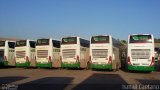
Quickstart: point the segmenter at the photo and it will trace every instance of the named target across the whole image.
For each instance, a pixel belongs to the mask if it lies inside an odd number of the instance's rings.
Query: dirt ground
[[[122,70],[116,71],[103,71],[83,70],[78,70],[58,69],[51,69],[31,68],[1,68],[0,71],[0,82],[1,86],[0,89],[7,90],[7,88],[12,88],[9,90],[98,90],[102,90],[109,89],[115,90],[126,89],[140,89],[144,87],[142,86],[137,88],[137,86],[135,87],[131,87],[128,85],[134,85],[132,86],[139,85],[152,85],[152,88],[156,89],[160,89],[160,72],[152,72],[148,73],[144,72],[126,72]],[[147,89],[150,88],[146,86]]]

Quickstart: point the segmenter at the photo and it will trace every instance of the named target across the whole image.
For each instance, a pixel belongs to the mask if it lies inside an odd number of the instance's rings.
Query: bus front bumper
[[[90,64],[90,68],[95,69],[107,69],[112,70],[112,64]]]
[[[138,66],[128,65],[128,70],[141,71],[154,71],[155,69],[155,67],[153,66]]]
[[[52,68],[52,62],[48,63],[36,63],[36,66],[42,68]]]
[[[66,63],[62,62],[61,65],[62,68],[80,68],[80,62],[72,63]]]
[[[30,66],[30,62],[20,63],[16,62],[16,67],[29,67]]]

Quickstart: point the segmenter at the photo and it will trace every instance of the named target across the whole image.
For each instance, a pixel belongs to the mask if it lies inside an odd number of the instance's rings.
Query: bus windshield
[[[91,43],[109,43],[109,36],[93,36],[91,39]]]
[[[134,35],[130,36],[130,43],[152,43],[152,40],[151,35]]]
[[[49,45],[49,39],[38,39],[36,45]]]
[[[5,46],[5,41],[0,41],[0,46]]]
[[[62,38],[62,44],[77,44],[77,37],[69,37],[67,38]]]
[[[26,46],[26,40],[19,40],[21,41],[16,41],[16,47],[22,46]]]

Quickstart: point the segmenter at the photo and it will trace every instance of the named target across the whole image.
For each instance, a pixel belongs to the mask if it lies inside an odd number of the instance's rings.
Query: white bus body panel
[[[37,61],[37,63],[48,63],[48,60],[49,58],[48,57],[51,56],[52,59],[52,47],[49,46],[49,45],[47,45],[46,46],[44,45],[44,46],[36,46],[36,61]],[[44,57],[42,58],[40,55],[42,55],[42,54],[45,55],[46,57]],[[42,51],[45,51],[46,50],[46,52],[37,52],[42,50]],[[40,55],[37,54],[40,54]],[[39,56],[40,56],[40,57]]]
[[[23,46],[21,47],[15,47],[16,56],[15,54],[16,59],[16,63],[25,63],[26,61],[26,57],[28,52],[27,47],[28,46]],[[20,54],[21,53],[23,57],[18,57],[18,54]],[[20,53],[18,53],[18,52],[19,52]]]
[[[130,61],[132,65],[139,66],[149,66],[151,64],[152,58],[153,56],[154,58],[154,54],[151,53],[154,52],[154,48],[152,48],[153,46],[152,42],[151,44],[146,43],[148,44],[142,44],[144,43],[140,44],[129,44],[128,47],[128,56],[130,56]],[[134,55],[134,51],[135,53],[137,52],[132,50],[138,50],[140,51],[136,53],[140,53],[138,54],[143,53],[148,54],[144,57],[149,57],[145,59],[137,59],[133,57],[137,57],[131,54],[132,52]],[[143,52],[139,50],[145,50]],[[139,56],[140,57],[143,55]]]
[[[77,62],[76,61],[77,55],[80,56],[80,45],[78,49],[78,45],[76,44],[67,44],[65,45],[61,45],[61,50],[62,62],[73,63]],[[74,55],[70,57],[72,58],[68,57],[70,55],[64,54],[66,53],[64,52],[69,52],[69,50],[72,50],[71,53]],[[64,58],[64,56],[65,56],[65,57]],[[68,51],[67,51],[67,50],[68,50]]]
[[[90,56],[93,56],[91,58],[91,62],[95,64],[108,64],[109,56],[113,56],[111,54],[111,49],[110,51],[111,46],[108,44],[91,44],[90,47]],[[103,58],[94,58],[93,54],[93,50],[97,50],[95,49],[102,50],[106,50],[107,53],[104,55],[102,55],[106,57]]]
[[[118,43],[115,39],[114,41],[113,39],[109,34],[109,43],[91,43],[90,41],[90,54],[91,58],[89,59],[91,59],[91,63],[94,64],[102,65],[107,64],[111,64],[109,63],[109,59],[111,56],[112,65],[112,69],[119,69],[121,66],[121,62],[119,58],[119,48],[117,47]],[[96,52],[97,49],[97,52],[101,52],[99,53],[93,54]],[[101,57],[98,58],[98,56],[99,56]],[[103,55],[102,53],[103,51]],[[97,56],[95,55],[97,54]],[[91,42],[91,39],[90,40]],[[95,49],[95,52],[94,51]]]
[[[80,64],[80,68],[85,68],[89,65],[87,65],[89,61],[89,48],[88,47],[84,47],[80,45],[80,37],[77,37],[77,44],[62,44],[61,47],[61,51],[62,63],[73,64],[79,62]],[[76,59],[80,58],[79,59],[79,60]]]
[[[49,62],[49,56],[51,58],[52,66],[52,67],[56,67],[55,68],[61,67],[60,54],[60,48],[57,48],[53,46],[53,41],[50,37],[49,41],[49,45],[40,45],[36,46],[36,59],[37,63],[42,64],[48,64]]]
[[[30,46],[30,42],[28,42],[32,40],[26,40],[26,46],[23,46],[15,47],[15,51],[16,63],[22,64],[20,63],[26,63],[27,62],[26,58],[27,59],[28,56],[28,60],[30,62],[30,66],[35,67],[36,66],[35,53],[35,48],[33,48]]]

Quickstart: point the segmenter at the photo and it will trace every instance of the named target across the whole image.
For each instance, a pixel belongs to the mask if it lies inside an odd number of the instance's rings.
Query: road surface
[[[127,89],[138,89],[145,88],[154,90],[152,88],[156,89],[160,89],[160,72],[154,72],[148,73],[142,72],[144,73],[138,72],[126,72],[122,70],[116,71],[103,71],[83,70],[78,70],[58,69],[51,69],[31,68],[0,68],[0,79],[1,89],[13,88],[16,90],[98,90],[96,89],[101,90],[110,89],[114,90]],[[140,87],[137,85],[141,85]],[[149,86],[146,85],[151,85]]]

